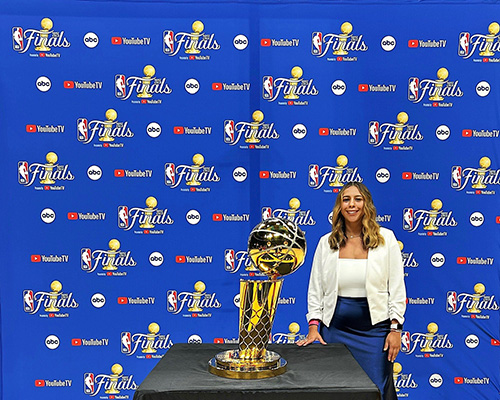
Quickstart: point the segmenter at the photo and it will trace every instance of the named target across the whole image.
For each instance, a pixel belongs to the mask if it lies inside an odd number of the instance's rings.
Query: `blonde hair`
[[[380,232],[380,226],[376,221],[376,211],[371,194],[368,189],[364,184],[357,182],[347,182],[338,193],[333,209],[332,218],[332,231],[328,240],[331,250],[337,250],[346,244],[345,221],[341,212],[342,198],[346,189],[353,186],[358,189],[364,201],[361,236],[364,249],[373,249],[385,243],[384,239]]]

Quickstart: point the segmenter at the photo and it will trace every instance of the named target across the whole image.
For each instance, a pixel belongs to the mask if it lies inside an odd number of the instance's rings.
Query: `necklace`
[[[359,235],[347,235],[349,239],[356,238],[361,236],[361,234],[357,234]]]

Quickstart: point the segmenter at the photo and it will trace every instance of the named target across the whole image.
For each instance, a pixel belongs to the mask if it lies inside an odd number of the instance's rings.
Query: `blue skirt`
[[[368,306],[367,298],[358,298],[338,297],[337,303],[333,318],[328,328],[322,324],[320,328],[320,334],[327,343],[340,343],[345,344],[361,367],[381,391],[383,400],[397,400],[393,379],[393,364],[388,359],[388,352],[383,350],[386,337],[390,329],[390,321],[388,320],[372,325]]]

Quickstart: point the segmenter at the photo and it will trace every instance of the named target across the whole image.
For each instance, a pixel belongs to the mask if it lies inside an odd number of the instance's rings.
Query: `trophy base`
[[[270,351],[266,351],[264,358],[255,360],[247,360],[238,358],[239,350],[228,350],[218,354],[208,362],[209,366],[208,369],[210,373],[223,377],[233,379],[246,379],[246,380],[267,378],[277,376],[283,374],[286,370],[287,362],[277,353]]]

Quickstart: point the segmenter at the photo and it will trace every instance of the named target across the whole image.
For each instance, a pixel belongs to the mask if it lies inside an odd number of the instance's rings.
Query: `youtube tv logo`
[[[329,129],[327,128],[319,128],[319,135],[322,136],[327,136],[329,133]]]
[[[120,304],[122,305],[124,304],[128,304],[128,298],[126,297],[118,297],[117,301],[119,305]]]
[[[41,262],[41,255],[34,254],[32,255],[31,256],[31,262],[35,262],[36,263]]]
[[[359,84],[358,87],[358,91],[361,92],[368,92],[369,87],[368,84]]]
[[[462,131],[462,136],[465,137],[472,137],[472,130],[470,129],[465,129],[463,130]]]
[[[184,127],[180,126],[176,126],[173,128],[174,134],[184,134]]]
[[[67,216],[69,220],[77,220],[78,218],[78,213],[74,212],[68,212]]]
[[[259,173],[259,177],[262,179],[268,179],[270,175],[269,172],[270,171],[260,171]]]
[[[35,380],[35,387],[45,387],[45,380]]]
[[[457,257],[457,264],[458,264],[462,265],[467,263],[467,258],[465,257]]]
[[[403,172],[402,175],[402,179],[405,180],[411,180],[412,178],[413,177],[411,172]]]
[[[223,219],[223,218],[222,214],[218,213],[214,213],[213,216],[213,221],[222,221]]]
[[[271,45],[271,39],[266,38],[262,38],[264,39],[261,39],[261,46],[264,47],[270,47]]]
[[[214,83],[212,83],[212,90],[217,91],[223,90],[222,89],[222,83],[216,82]]]
[[[177,255],[175,259],[176,263],[185,263],[186,261],[186,257],[182,255]]]
[[[455,377],[454,379],[454,383],[457,384],[463,384],[464,382],[464,381],[463,377]]]
[[[124,177],[125,175],[125,171],[122,169],[115,169],[114,172],[114,176],[117,177]]]
[[[112,37],[111,39],[111,43],[114,45],[121,45],[122,43],[122,38],[120,37]]]
[[[419,41],[415,39],[413,39],[408,41],[408,47],[411,48],[417,48],[419,45]]]
[[[74,81],[64,81],[64,88],[69,89],[73,89],[75,86]]]
[[[36,125],[31,124],[27,124],[29,125],[26,125],[26,132],[31,133],[36,132]]]
[[[79,338],[73,338],[71,342],[72,346],[82,346],[82,340]]]

